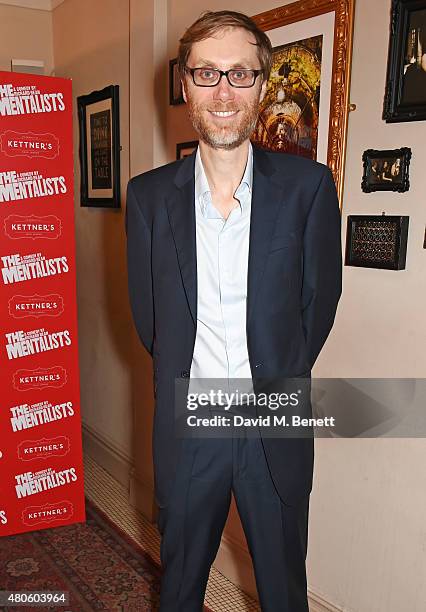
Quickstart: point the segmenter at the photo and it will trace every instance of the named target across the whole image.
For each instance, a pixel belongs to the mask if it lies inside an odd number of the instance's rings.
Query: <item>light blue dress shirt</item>
[[[197,277],[198,290],[197,299],[197,329],[193,356],[190,373],[190,379],[222,379],[227,388],[220,387],[223,391],[232,392],[237,390],[245,393],[253,391],[247,344],[246,329],[247,278],[253,169],[253,153],[251,142],[244,174],[234,196],[239,202],[225,220],[213,204],[211,193],[198,148],[195,163],[195,198]],[[196,393],[206,390],[200,382],[189,380],[188,393]],[[231,388],[229,379],[243,379],[235,386]]]

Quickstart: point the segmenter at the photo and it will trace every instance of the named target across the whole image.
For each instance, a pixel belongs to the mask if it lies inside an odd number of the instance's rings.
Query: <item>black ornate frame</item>
[[[362,190],[367,193],[378,191],[384,191],[403,192],[408,191],[410,186],[409,179],[409,168],[411,156],[411,148],[403,147],[404,148],[389,150],[379,150],[369,149],[364,152],[362,157],[363,163],[363,174],[361,186]],[[397,182],[370,183],[369,179],[371,175],[372,160],[377,159],[382,159],[385,158],[393,159],[401,157],[401,179]]]
[[[409,22],[410,13],[417,10],[426,9],[426,0],[392,0],[390,31],[387,74],[383,113],[383,118],[387,123],[411,121],[426,120],[426,100],[421,104],[408,104],[403,102],[402,96],[403,90],[404,60],[405,46],[408,34]]]

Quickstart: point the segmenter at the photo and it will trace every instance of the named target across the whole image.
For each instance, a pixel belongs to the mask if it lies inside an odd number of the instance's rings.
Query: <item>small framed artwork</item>
[[[80,150],[81,185],[80,194],[82,206],[120,208],[120,147],[119,124],[119,86],[111,85],[101,90],[77,97],[80,140]]]
[[[376,150],[370,149],[365,151],[363,155],[363,163],[364,171],[361,186],[363,191],[367,193],[375,191],[391,191],[404,192],[409,190],[409,167],[411,156],[411,149],[404,146],[403,148],[390,150]]]
[[[189,142],[184,142],[176,144],[176,160],[179,160],[192,154],[197,147],[198,145],[198,141],[187,141]]]
[[[345,265],[350,266],[365,267],[395,270],[405,269],[409,219],[409,216],[365,215],[349,215],[347,225]]]
[[[170,105],[179,105],[184,103],[183,93],[182,89],[182,85],[178,69],[177,58],[175,58],[169,61],[169,101]]]
[[[388,61],[383,117],[388,123],[421,120],[426,120],[426,0],[392,0],[392,5]]]

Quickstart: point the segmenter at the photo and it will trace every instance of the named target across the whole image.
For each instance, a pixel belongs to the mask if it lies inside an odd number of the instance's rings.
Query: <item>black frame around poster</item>
[[[77,97],[80,141],[79,154],[80,159],[81,179],[80,194],[81,206],[94,207],[120,208],[120,137],[119,114],[119,85],[110,85],[101,90],[93,92],[87,95]],[[91,145],[91,135],[87,135],[87,114],[90,114],[90,107],[102,101],[107,101],[107,106],[111,113],[111,121],[110,125],[111,135],[110,165],[111,169],[111,186],[106,189],[98,189],[100,195],[92,195],[96,188],[90,188],[88,150]],[[106,196],[104,191],[110,191],[111,195]]]

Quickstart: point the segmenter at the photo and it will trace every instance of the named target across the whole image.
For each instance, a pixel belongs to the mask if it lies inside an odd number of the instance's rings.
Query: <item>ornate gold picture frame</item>
[[[252,17],[259,27],[268,33],[274,49],[274,62],[265,103],[270,106],[261,108],[259,122],[254,133],[254,142],[266,148],[304,155],[327,164],[333,173],[340,201],[342,204],[347,125],[349,108],[349,95],[354,6],[355,0],[300,0],[290,4],[258,14]]]

